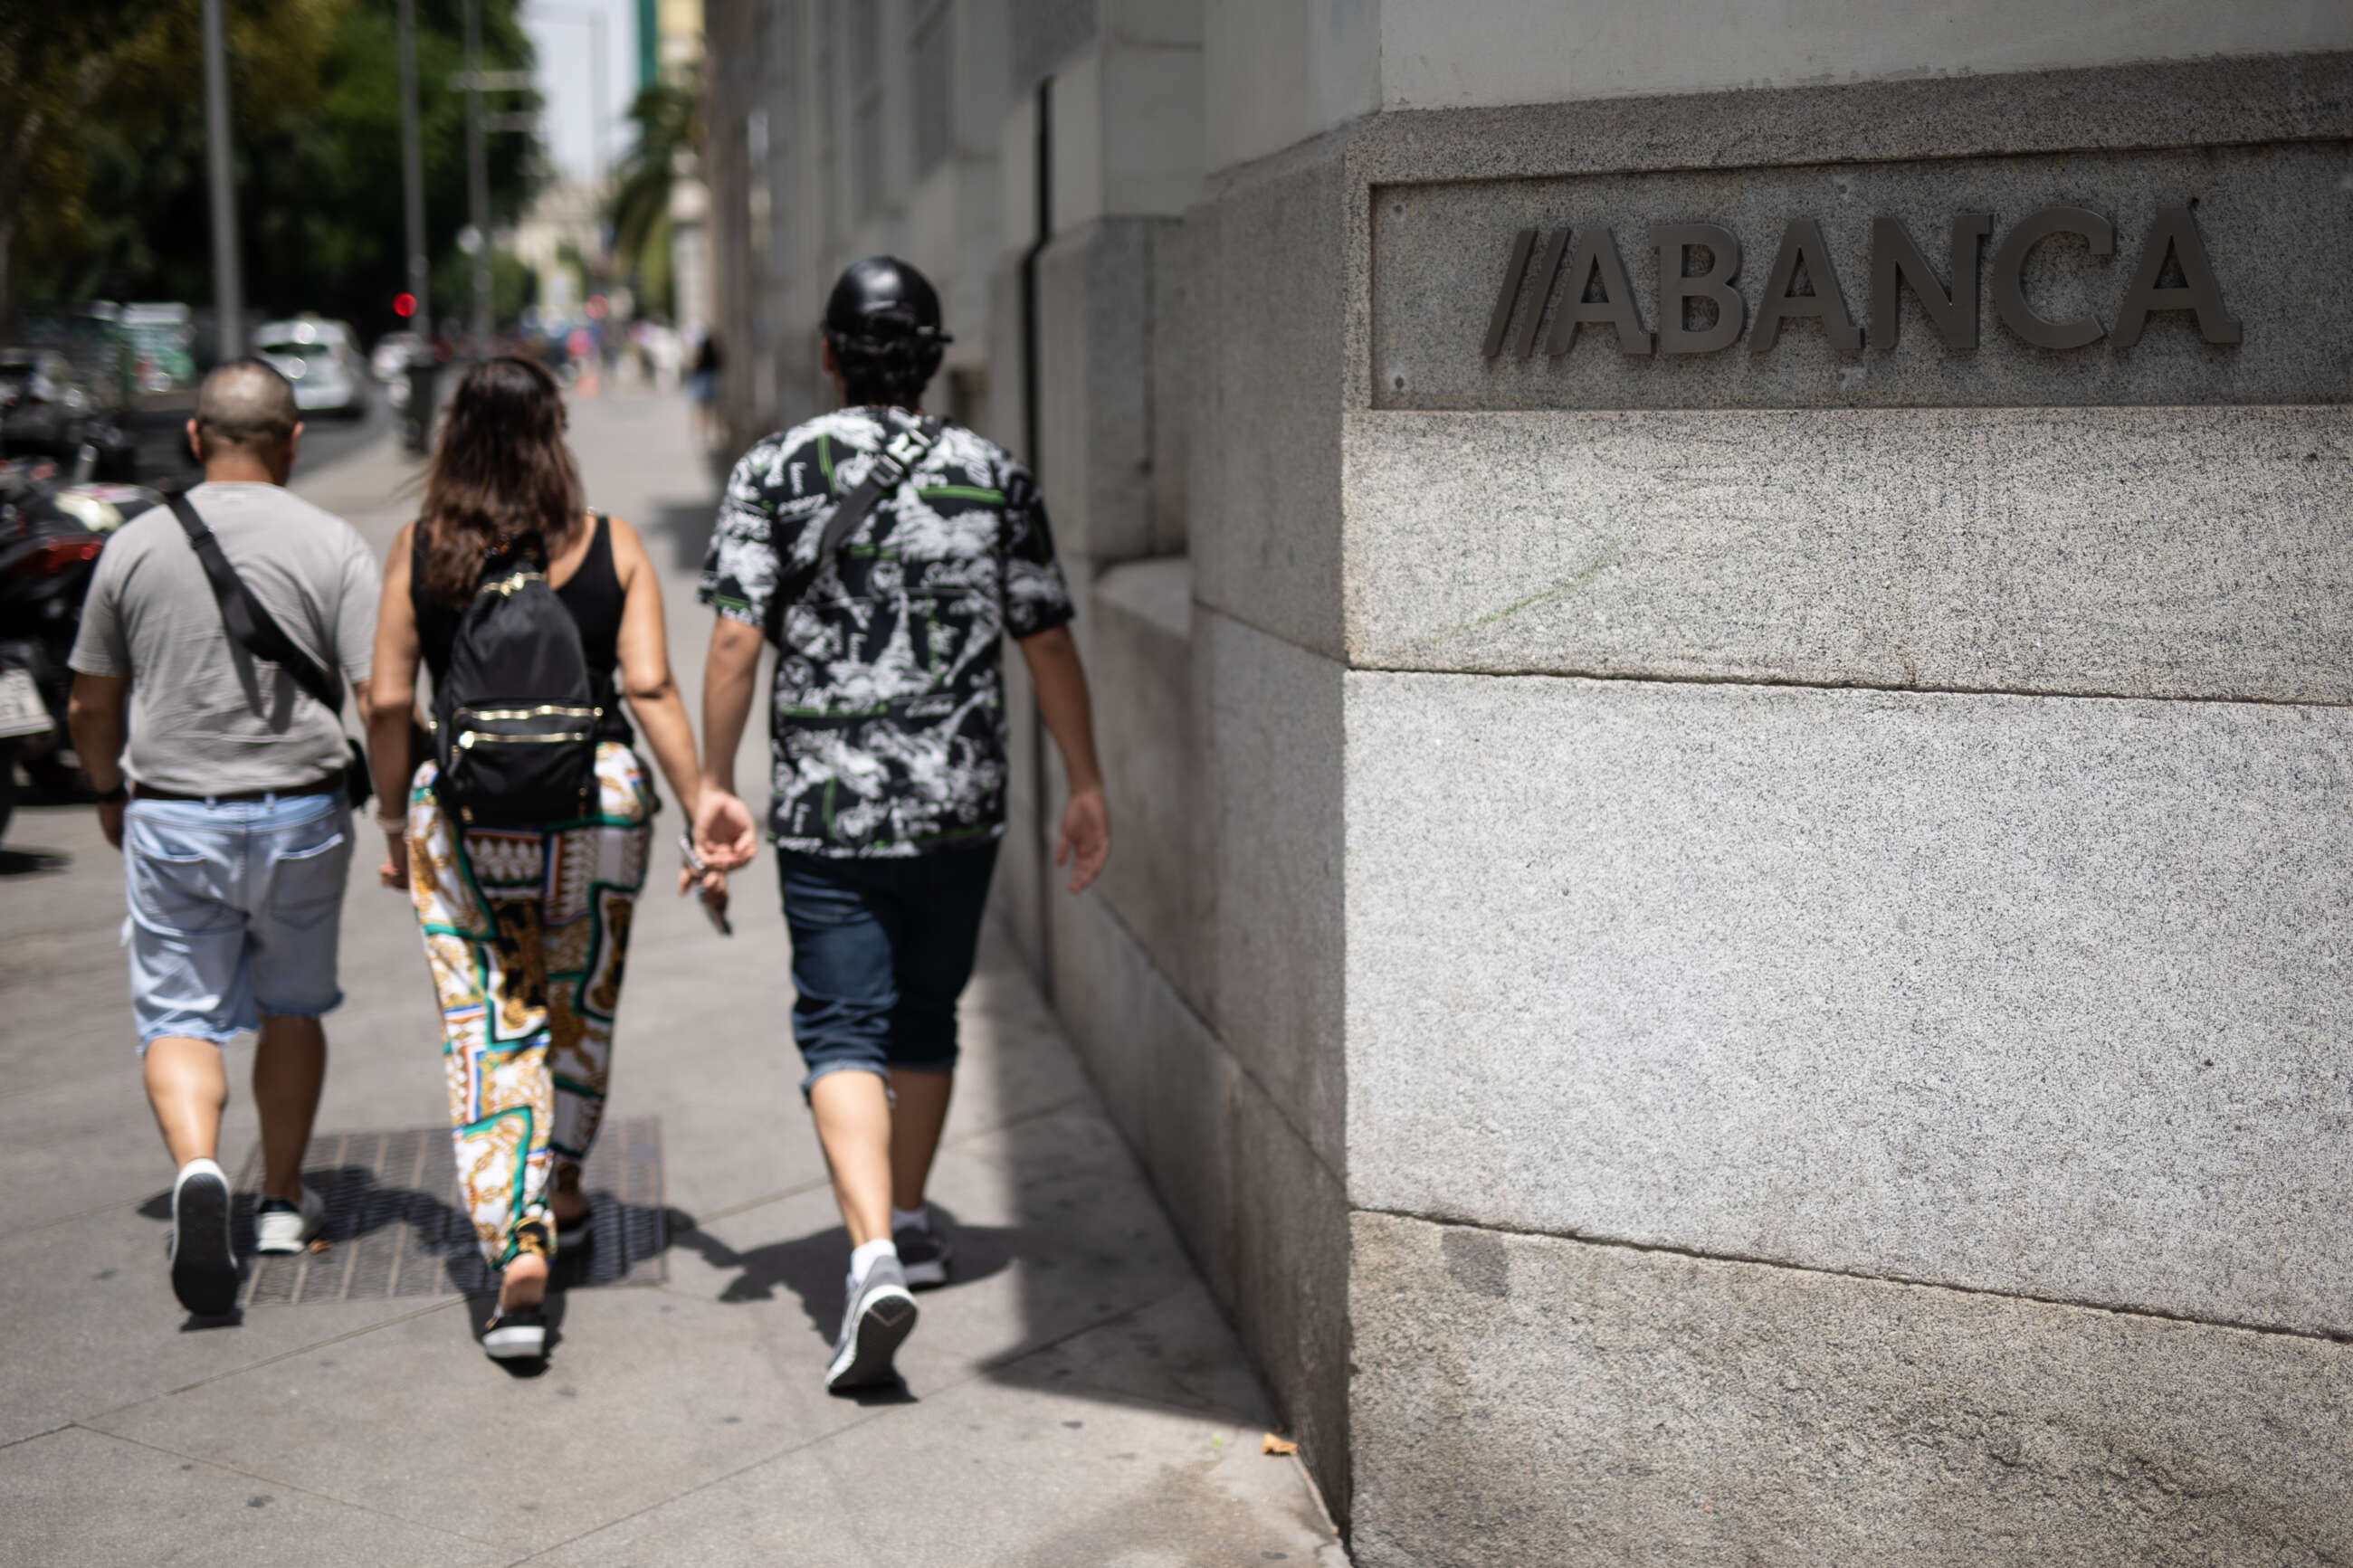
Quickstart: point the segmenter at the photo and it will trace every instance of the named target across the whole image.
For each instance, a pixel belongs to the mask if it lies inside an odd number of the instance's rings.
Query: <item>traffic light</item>
[[[403,291],[395,296],[392,304],[393,310],[396,316],[405,320],[414,315],[417,308],[417,300],[413,293]]]

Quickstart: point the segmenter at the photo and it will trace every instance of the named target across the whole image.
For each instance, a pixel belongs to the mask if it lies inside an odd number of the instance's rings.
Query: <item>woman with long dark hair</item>
[[[658,574],[633,528],[586,510],[557,384],[542,365],[505,357],[473,366],[456,388],[427,469],[419,519],[394,542],[385,566],[375,656],[372,756],[388,849],[380,878],[412,893],[444,1022],[444,1060],[461,1191],[488,1264],[501,1274],[499,1303],[481,1341],[492,1357],[522,1360],[544,1353],[543,1293],[555,1248],[588,1240],[590,1203],[579,1177],[601,1119],[633,905],[646,878],[656,797],[620,703],[623,696],[690,821],[702,793],[690,723],[670,671]],[[566,820],[482,826],[457,821],[438,797],[436,763],[411,754],[417,666],[446,679],[460,620],[491,565],[498,573],[540,571],[577,628],[596,712],[593,797]],[[723,897],[723,880],[712,876],[705,896]]]

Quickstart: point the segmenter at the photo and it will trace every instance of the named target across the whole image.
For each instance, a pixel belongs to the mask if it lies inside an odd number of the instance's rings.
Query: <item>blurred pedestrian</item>
[[[894,1354],[917,1317],[911,1288],[947,1282],[953,1241],[924,1195],[953,1088],[958,998],[969,977],[1005,812],[1007,746],[1000,660],[1005,635],[1019,647],[1070,784],[1055,858],[1073,860],[1072,892],[1091,883],[1109,856],[1110,832],[1083,674],[1066,624],[1074,616],[1034,479],[1027,468],[979,435],[922,414],[922,396],[947,342],[933,286],[908,264],[882,257],[855,263],[835,286],[824,322],[824,359],[845,406],[754,445],[733,471],[702,577],[702,596],[717,609],[704,679],[706,804],[694,839],[708,862],[731,870],[752,858],[748,834],[731,843],[733,756],[750,710],[764,637],[778,644],[772,700],[773,829],[792,945],[793,1028],[807,1068],[803,1081],[852,1247],[845,1310],[826,1379],[837,1390],[892,1381]]]
[[[101,554],[71,657],[73,742],[98,794],[104,833],[125,855],[132,1004],[149,1100],[174,1164],[170,1278],[181,1304],[201,1316],[227,1313],[237,1292],[227,1179],[216,1158],[227,1087],[221,1047],[240,1031],[259,1029],[252,1080],[264,1154],[256,1246],[264,1253],[299,1251],[319,1229],[324,1203],[300,1177],[327,1059],[322,1016],[341,1003],[337,969],[341,907],[352,849],[347,777],[353,760],[338,713],[346,680],[365,714],[378,580],[369,552],[351,525],[285,490],[302,431],[290,384],[267,363],[247,358],[218,366],[203,382],[187,434],[205,475],[174,509],[154,508],[123,526]],[[248,633],[232,636],[230,615],[243,617]]]
[[[614,1029],[634,906],[647,873],[656,796],[621,702],[626,700],[686,813],[752,829],[744,805],[704,797],[688,716],[670,676],[658,573],[631,526],[586,510],[555,378],[538,363],[507,357],[470,369],[451,397],[426,479],[420,518],[396,538],[386,562],[375,649],[375,713],[371,736],[387,847],[381,880],[411,892],[444,1022],[445,1070],[462,1197],[501,1292],[481,1343],[495,1359],[531,1359],[544,1353],[543,1295],[555,1250],[589,1244],[591,1203],[580,1178],[604,1113]],[[412,755],[410,716],[420,658],[435,677],[438,756]],[[542,781],[576,762],[576,789],[551,799]],[[541,689],[532,682],[568,672],[574,691]]]
[[[692,403],[698,436],[706,447],[714,448],[720,444],[721,433],[717,402],[720,377],[723,365],[723,358],[716,334],[705,330],[695,353],[689,380],[689,393]]]

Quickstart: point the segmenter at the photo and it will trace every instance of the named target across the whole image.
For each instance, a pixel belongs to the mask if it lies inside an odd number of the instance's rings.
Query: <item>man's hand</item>
[[[94,788],[101,795],[110,794],[125,784],[118,763],[127,740],[127,707],[131,683],[127,678],[101,677],[76,671],[69,700],[68,727],[72,743]],[[100,803],[99,813],[102,830],[109,844],[120,851],[122,846],[124,803],[118,800]],[[12,766],[10,760],[0,757],[0,766]],[[111,775],[111,782],[101,782],[101,775]]]
[[[692,836],[695,853],[712,871],[723,873],[742,868],[754,859],[758,837],[754,818],[745,804],[731,792],[706,780],[695,809]]]
[[[1060,820],[1055,857],[1057,866],[1074,861],[1069,889],[1074,894],[1084,889],[1099,874],[1110,852],[1110,833],[1102,773],[1093,745],[1090,700],[1077,648],[1067,626],[1057,626],[1018,640],[1037,695],[1039,715],[1060,749],[1071,792]]]
[[[1060,820],[1055,856],[1055,865],[1073,864],[1068,889],[1072,895],[1082,891],[1095,879],[1108,858],[1111,839],[1107,807],[1102,789],[1098,786],[1073,794],[1067,803]]]

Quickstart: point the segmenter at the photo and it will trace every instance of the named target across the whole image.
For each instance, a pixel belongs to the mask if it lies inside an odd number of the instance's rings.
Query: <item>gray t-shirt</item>
[[[275,665],[258,662],[230,637],[201,563],[172,510],[160,505],[128,522],[108,542],[96,568],[69,663],[77,672],[131,679],[129,740],[122,768],[136,784],[181,794],[231,794],[299,786],[341,772],[349,758],[343,724]],[[240,482],[200,484],[187,493],[241,580],[296,645],[351,683],[365,679],[370,670],[379,590],[378,570],[364,542],[348,523],[276,486]]]

